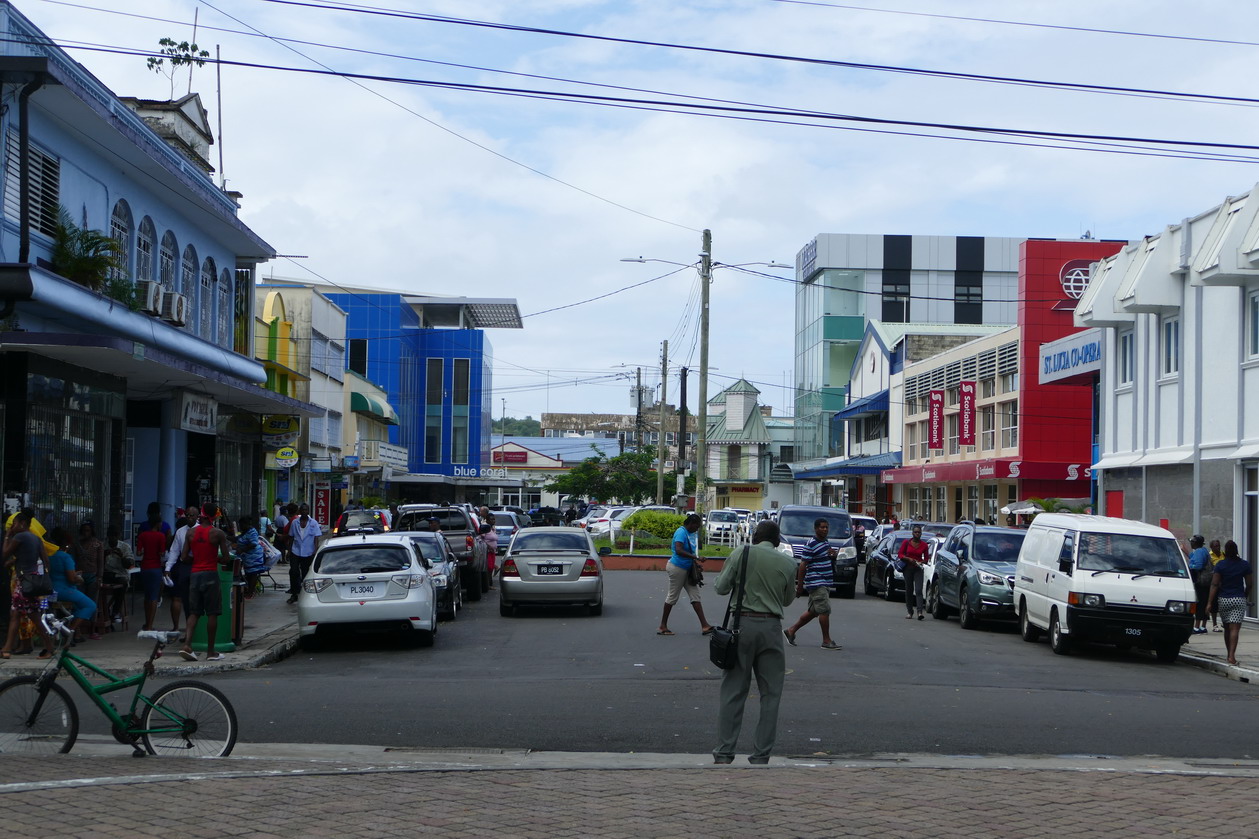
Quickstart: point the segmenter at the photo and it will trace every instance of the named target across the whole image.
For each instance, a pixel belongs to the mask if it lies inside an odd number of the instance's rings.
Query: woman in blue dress
[[[264,553],[259,533],[251,516],[245,515],[238,519],[238,535],[235,541],[237,558],[241,561],[246,580],[244,596],[251,599],[260,587],[260,576],[267,570]]]

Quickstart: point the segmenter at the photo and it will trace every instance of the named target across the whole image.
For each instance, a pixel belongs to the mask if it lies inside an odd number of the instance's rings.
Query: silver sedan
[[[603,605],[603,567],[601,557],[612,553],[607,546],[596,551],[587,532],[569,527],[538,527],[520,531],[515,537],[500,562],[500,616],[511,616],[517,606],[524,603],[558,605],[586,605],[592,616],[601,615]]]

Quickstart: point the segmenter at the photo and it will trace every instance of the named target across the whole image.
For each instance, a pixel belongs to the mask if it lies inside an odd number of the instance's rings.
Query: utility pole
[[[664,479],[666,446],[665,445],[665,429],[667,394],[668,343],[666,339],[663,343],[662,357],[660,401],[660,420],[657,450],[657,505],[664,505]]]
[[[707,386],[709,370],[709,310],[711,275],[711,231],[705,228],[702,233],[702,245],[700,255],[701,300],[700,335],[700,361],[699,406],[696,453],[696,512],[703,514],[706,497],[706,478]]]
[[[680,371],[680,395],[678,412],[679,416],[678,447],[677,459],[679,464],[679,471],[681,471],[681,464],[685,463],[686,441],[688,412],[687,407],[687,392],[688,368],[682,367]]]
[[[640,366],[637,370],[635,394],[635,403],[636,411],[634,435],[635,435],[635,452],[641,452],[642,448],[642,391],[641,381],[642,372]]]

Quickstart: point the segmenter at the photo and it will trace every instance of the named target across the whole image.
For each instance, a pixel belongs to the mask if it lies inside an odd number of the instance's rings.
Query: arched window
[[[217,277],[217,272],[215,264],[212,258],[207,257],[202,267],[200,278],[201,286],[199,302],[198,335],[205,340],[213,342],[215,338],[214,327],[214,305],[215,299],[214,288]]]
[[[136,245],[136,268],[135,277],[137,282],[145,281],[152,282],[154,278],[154,258],[156,246],[156,230],[151,218],[145,215],[139,226]]]
[[[159,280],[167,292],[180,293],[180,287],[177,272],[177,256],[179,252],[177,241],[173,233],[168,230],[163,234],[159,254]]]
[[[233,345],[233,308],[232,279],[231,272],[225,268],[220,274],[218,286],[217,321],[217,343],[224,348],[231,349]]]
[[[110,229],[112,237],[117,244],[116,265],[110,272],[110,279],[125,278],[130,278],[131,254],[131,242],[133,227],[132,215],[128,205],[124,200],[118,200],[115,205],[112,212]]]
[[[197,295],[197,276],[199,263],[196,251],[192,245],[188,245],[184,250],[181,266],[181,292],[188,297],[188,314],[184,329],[196,333],[196,328],[200,301]]]

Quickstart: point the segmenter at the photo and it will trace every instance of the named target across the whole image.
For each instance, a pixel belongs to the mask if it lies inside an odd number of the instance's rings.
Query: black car
[[[868,544],[871,535],[879,523],[873,517],[855,514],[851,516],[853,525],[854,543],[857,550],[858,562],[863,564],[866,560],[867,554],[874,546],[873,542]]]
[[[780,509],[778,518],[781,540],[794,548],[805,544],[814,538],[814,522],[819,518],[826,519],[829,525],[828,541],[836,550],[833,593],[845,598],[855,597],[858,565],[850,515],[845,511],[829,507],[790,505]]]
[[[936,554],[934,576],[927,592],[928,608],[935,618],[943,619],[955,611],[964,629],[976,629],[983,619],[1017,620],[1013,597],[1016,563],[1027,531],[1013,528],[959,524],[953,528],[947,540]]]
[[[905,587],[903,575],[895,569],[895,563],[901,544],[912,537],[912,531],[904,529],[890,532],[886,535],[868,552],[863,582],[863,593],[872,596],[881,596],[890,601],[904,599]],[[930,561],[938,544],[937,540],[924,533],[923,538],[930,546],[928,556]]]
[[[454,620],[459,609],[463,607],[462,587],[460,581],[459,563],[446,540],[441,533],[418,531],[406,532],[421,555],[427,562],[434,585],[439,617],[448,620]]]

